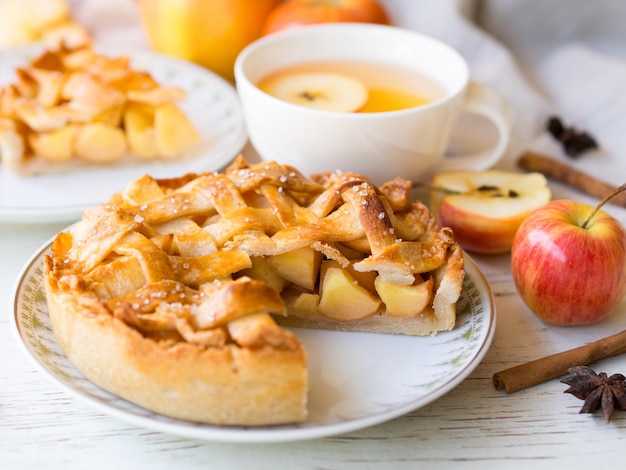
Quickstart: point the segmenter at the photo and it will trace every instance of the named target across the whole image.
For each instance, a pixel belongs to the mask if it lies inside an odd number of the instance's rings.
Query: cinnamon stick
[[[493,375],[493,383],[496,390],[506,389],[506,393],[512,393],[547,381],[560,376],[566,374],[569,368],[577,366],[587,365],[595,361],[621,354],[626,352],[626,330],[619,333],[574,349],[569,350],[539,359],[504,370]]]
[[[547,177],[569,185],[588,194],[602,199],[616,188],[607,183],[597,179],[565,163],[556,160],[535,152],[527,151],[518,159],[518,165],[525,170],[543,173]],[[621,207],[626,207],[626,193],[622,193],[611,200],[610,203],[617,205]]]

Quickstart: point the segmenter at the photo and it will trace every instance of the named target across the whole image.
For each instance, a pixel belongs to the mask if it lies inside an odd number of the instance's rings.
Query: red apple
[[[619,221],[603,211],[586,204],[569,200],[555,200],[532,212],[521,225],[514,239],[511,254],[512,274],[518,292],[531,311],[545,322],[555,325],[580,325],[591,324],[602,320],[618,305],[626,292],[626,231]]]
[[[535,209],[550,201],[551,193],[545,177],[539,173],[521,173],[493,170],[483,171],[455,171],[438,173],[432,180],[431,207],[440,224],[453,229],[455,239],[464,250],[484,254],[496,254],[510,251],[514,237],[522,221]]]

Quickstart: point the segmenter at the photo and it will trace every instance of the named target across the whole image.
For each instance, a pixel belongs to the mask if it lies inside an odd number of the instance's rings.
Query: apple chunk
[[[33,133],[29,135],[28,140],[36,155],[40,156],[47,160],[57,162],[69,160],[73,157],[73,142],[76,136],[77,130],[75,125],[69,125],[59,129],[42,133]]]
[[[358,284],[354,278],[344,269],[336,267],[331,267],[326,270],[322,285],[321,296],[318,308],[323,315],[336,320],[345,321],[355,320],[369,316],[375,313],[381,305],[380,299]]]
[[[288,281],[309,290],[314,290],[316,285],[318,275],[322,256],[319,252],[310,247],[305,247],[278,255],[274,255],[267,258],[269,263],[279,275]]]
[[[323,279],[327,270],[332,267],[345,269],[350,275],[360,286],[365,288],[372,293],[376,293],[374,282],[377,275],[375,271],[368,271],[362,272],[354,270],[352,262],[349,266],[342,267],[338,261],[325,259],[321,261],[320,278]]]
[[[523,220],[535,209],[551,201],[551,193],[548,187],[546,178],[540,173],[520,173],[492,170],[485,171],[463,171],[445,172],[437,174],[432,181],[433,189],[431,193],[431,207],[440,224],[453,229],[455,238],[464,250],[477,253],[490,254],[504,253],[510,251],[514,237]]]
[[[154,117],[155,142],[157,150],[160,156],[164,158],[174,158],[178,157],[193,144],[199,140],[198,134],[195,128],[185,113],[174,104],[165,104],[156,107]]]
[[[102,123],[97,122],[83,125],[77,131],[76,136],[73,142],[74,147],[73,150],[78,157],[91,162],[100,163],[107,163],[121,159],[128,150],[124,131],[120,128],[108,126]]]
[[[433,296],[433,279],[430,278],[426,281],[411,285],[398,285],[383,281],[379,275],[375,280],[375,286],[378,293],[385,306],[385,313],[390,316],[399,317],[404,317],[415,316],[422,312],[431,303]]]
[[[251,267],[241,271],[240,275],[245,276],[262,281],[269,285],[280,292],[282,291],[286,280],[278,274],[274,268],[269,262],[267,258],[253,256],[251,259]]]
[[[134,154],[143,158],[149,158],[154,157],[157,153],[154,128],[154,111],[152,107],[146,104],[130,102],[124,112],[123,121],[130,150]]]
[[[288,306],[295,311],[308,314],[313,315],[318,313],[319,298],[318,294],[303,292],[298,295]]]

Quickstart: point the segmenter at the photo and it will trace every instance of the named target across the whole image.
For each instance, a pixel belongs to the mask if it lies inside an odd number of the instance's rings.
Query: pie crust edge
[[[301,345],[292,351],[267,347],[251,349],[229,345],[224,348],[203,348],[187,342],[180,342],[168,346],[147,338],[121,321],[106,313],[99,313],[82,305],[78,297],[61,291],[51,265],[50,257],[44,260],[44,282],[49,314],[55,336],[64,352],[77,369],[91,381],[107,391],[154,412],[178,419],[222,425],[268,425],[301,422],[307,417],[307,353]]]

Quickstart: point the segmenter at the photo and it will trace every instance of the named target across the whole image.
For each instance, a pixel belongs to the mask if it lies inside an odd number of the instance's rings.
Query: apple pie
[[[8,48],[34,42],[40,42],[51,45],[57,45],[62,42],[66,44],[75,46],[88,43],[90,39],[86,28],[72,19],[71,6],[69,0],[1,0],[0,5],[0,48]]]
[[[127,56],[111,57],[97,52],[87,43],[76,47],[61,46],[45,50],[23,67],[16,69],[17,81],[0,88],[0,166],[21,175],[63,172],[92,167],[125,165],[150,160],[173,160],[183,158],[199,137],[194,125],[177,104],[187,95],[180,87],[162,86],[146,71],[133,69]]]
[[[241,155],[222,173],[190,174],[172,179],[155,179],[147,175],[133,182],[106,203],[85,211],[80,222],[56,236],[44,261],[45,284],[50,316],[56,337],[68,357],[83,374],[103,388],[150,410],[179,419],[227,425],[263,425],[303,421],[307,413],[307,352],[289,326],[404,335],[431,335],[454,328],[464,272],[463,255],[449,228],[439,227],[423,203],[410,201],[411,183],[399,177],[378,187],[359,174],[332,172],[306,177],[295,168],[272,162],[249,164]]]

